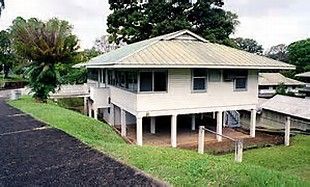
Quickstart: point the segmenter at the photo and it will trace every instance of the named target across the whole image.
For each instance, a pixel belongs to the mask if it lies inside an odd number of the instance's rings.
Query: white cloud
[[[310,11],[309,13],[310,5],[307,0],[264,0],[226,0],[225,8],[238,14],[241,23],[238,27],[236,33],[232,36],[248,37],[256,40],[263,45],[266,49],[274,45],[282,43],[289,44],[292,42],[310,37]]]

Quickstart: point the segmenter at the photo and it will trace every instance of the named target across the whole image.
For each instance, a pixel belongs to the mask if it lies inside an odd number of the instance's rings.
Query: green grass
[[[0,81],[3,82],[9,82],[13,81],[11,82],[18,81],[23,81],[25,80],[21,77],[17,75],[11,75],[7,78],[4,79],[3,76],[3,74],[0,74]]]
[[[310,136],[299,136],[294,137],[292,143],[291,141],[291,146],[287,147],[285,146],[281,146],[259,149],[255,149],[244,152],[244,163],[253,164],[267,168],[275,170],[284,172],[291,175],[295,175],[300,177],[306,180],[310,181]],[[227,155],[223,157],[228,157]]]
[[[60,129],[73,136],[92,147],[110,155],[115,158],[140,169],[175,186],[205,186],[209,185],[214,186],[310,186],[309,181],[303,180],[297,176],[291,175],[289,171],[275,171],[281,169],[281,166],[273,168],[272,164],[276,165],[280,164],[289,165],[279,161],[275,158],[278,163],[267,164],[267,159],[263,161],[265,164],[260,164],[259,159],[264,159],[261,157],[272,157],[272,150],[270,155],[263,155],[270,153],[263,148],[260,155],[259,150],[251,151],[245,154],[244,162],[240,164],[234,163],[232,155],[216,156],[206,154],[201,155],[193,151],[169,148],[162,148],[147,146],[141,147],[127,144],[107,125],[72,111],[60,107],[52,103],[45,104],[35,103],[31,98],[23,98],[23,99],[11,102],[10,104],[35,117],[47,123],[51,126]],[[306,157],[307,155],[295,154],[299,157]],[[270,149],[281,149],[285,152],[283,147],[278,148],[276,147]],[[295,167],[300,167],[303,163],[298,163]],[[293,145],[291,149],[298,149],[298,147],[294,148],[297,145]],[[255,158],[256,153],[258,159]]]

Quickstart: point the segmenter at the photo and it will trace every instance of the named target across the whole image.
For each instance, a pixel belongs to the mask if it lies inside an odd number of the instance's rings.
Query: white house
[[[259,97],[264,98],[270,98],[277,94],[276,88],[282,83],[285,88],[286,93],[291,93],[295,95],[298,95],[301,88],[305,87],[306,84],[300,81],[296,80],[286,77],[280,73],[259,73]]]
[[[181,115],[190,115],[192,119],[192,128],[195,129],[195,115],[207,113],[213,113],[217,119],[216,133],[222,134],[223,120],[223,111],[251,110],[251,121],[250,136],[255,138],[256,108],[258,100],[258,72],[265,70],[273,70],[294,69],[294,66],[264,57],[242,51],[222,45],[211,43],[199,36],[187,30],[183,30],[125,46],[92,59],[87,64],[79,64],[86,66],[90,73],[89,78],[90,89],[89,108],[94,111],[95,118],[97,118],[98,109],[103,110],[103,117],[110,125],[121,124],[121,134],[126,137],[126,124],[136,124],[136,144],[143,145],[143,118],[151,118],[150,129],[153,134],[156,130],[156,118],[162,116],[167,116],[171,118],[171,147],[177,147],[177,118]],[[218,141],[221,141],[221,136],[217,136]]]

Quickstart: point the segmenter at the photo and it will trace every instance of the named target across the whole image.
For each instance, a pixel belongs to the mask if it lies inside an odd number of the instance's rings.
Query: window
[[[247,79],[245,78],[236,78],[235,81],[235,90],[246,90],[247,86]]]
[[[97,69],[86,69],[89,71],[87,73],[89,74],[87,76],[89,80],[99,81],[98,80],[98,76],[99,70]]]
[[[153,85],[152,76],[153,78],[152,73],[153,72],[141,72],[140,75],[140,91],[152,91]]]
[[[167,72],[154,72],[154,91],[167,91]]]
[[[156,91],[154,92],[161,91],[167,91],[167,71],[152,71],[148,72],[140,72],[140,91],[143,92],[149,92]]]
[[[209,81],[212,82],[221,82],[221,71],[219,70],[209,70],[208,74],[209,76]]]
[[[234,90],[239,91],[245,91],[247,90],[247,86],[248,72],[246,71],[235,71],[234,74]]]
[[[128,90],[128,91],[137,92],[137,72],[133,71],[116,70],[114,71],[108,71],[108,83],[111,85]]]
[[[206,89],[206,79],[207,74],[205,69],[194,69],[193,72],[193,90],[196,91],[205,91]]]
[[[103,69],[99,69],[99,82],[101,83],[105,83],[105,70]]]

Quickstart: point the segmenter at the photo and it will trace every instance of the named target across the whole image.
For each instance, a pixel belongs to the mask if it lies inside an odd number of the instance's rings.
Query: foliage
[[[110,42],[109,39],[109,35],[104,35],[100,37],[101,38],[96,39],[95,44],[92,50],[96,50],[101,52],[102,53],[106,53],[116,49],[126,44],[122,43],[117,44],[114,42]]]
[[[149,1],[149,3],[143,4],[138,4],[136,0],[127,1],[111,0],[108,2],[113,13],[108,16],[108,31],[111,35],[110,38],[110,42],[120,43],[118,42],[132,43],[153,37],[165,34],[184,29],[188,29],[211,41],[211,42],[226,43],[230,44],[229,35],[234,32],[235,26],[239,23],[237,20],[237,15],[223,9],[224,1],[222,0],[202,0],[193,4],[186,0],[174,0],[170,2],[166,2],[165,0]]]
[[[296,66],[296,72],[294,73],[300,73],[308,71],[310,71],[310,37],[309,39],[301,40],[302,41],[297,41],[293,43],[288,46],[288,51],[289,63],[290,63]]]
[[[9,72],[13,65],[15,59],[14,56],[15,56],[12,51],[11,46],[10,33],[7,31],[4,30],[0,31],[0,71],[3,71],[6,79],[7,77],[8,79]]]
[[[59,20],[55,18],[44,22],[34,18],[28,20],[18,17],[13,21],[13,25],[11,27],[11,32],[13,40],[13,48],[16,50],[17,54],[30,61],[28,72],[29,78],[29,85],[34,93],[34,97],[40,101],[44,101],[45,102],[48,97],[50,92],[55,92],[55,88],[60,85],[59,76],[56,66],[57,64],[62,63],[70,62],[75,53],[78,48],[78,41],[76,36],[72,34],[72,26],[66,21]]]
[[[273,46],[265,53],[265,57],[266,56],[273,59],[285,62],[288,62],[288,52],[287,50],[288,46],[284,44],[278,44],[280,45]]]
[[[86,68],[73,68],[73,66],[79,63],[84,63],[88,61],[92,58],[97,56],[101,54],[102,53],[98,51],[93,48],[94,49],[87,49],[83,51],[77,53],[71,61],[67,63],[60,63],[56,65],[56,68],[59,73],[60,77],[59,81],[60,81],[61,84],[82,84],[86,82],[87,80],[87,72]]]
[[[0,0],[0,16],[2,11],[5,7],[5,3],[4,0]]]
[[[270,148],[271,150],[261,154],[259,158],[265,162],[266,168],[259,165],[259,160],[255,162],[255,156],[245,154],[245,159],[253,160],[254,166],[251,161],[237,164],[232,161],[233,155],[223,156],[214,156],[206,154],[202,155],[192,151],[170,148],[164,148],[148,146],[141,147],[127,144],[113,131],[111,127],[102,123],[77,113],[59,107],[53,104],[44,104],[36,103],[32,100],[28,98],[10,102],[10,104],[21,109],[21,110],[30,114],[36,118],[77,138],[88,145],[155,176],[170,183],[174,186],[271,186],[305,186],[309,185],[309,181],[303,181],[295,176],[294,170],[297,171],[299,166],[304,169],[301,165],[305,163],[309,165],[309,152],[305,152],[306,145],[303,150],[296,153],[293,157],[289,157],[292,151],[299,149],[298,145],[294,145],[287,148],[278,147]],[[292,170],[281,171],[287,165],[296,163],[302,161]],[[281,154],[287,155],[284,158],[286,162],[279,161],[272,158],[273,154],[280,159]],[[276,161],[267,165],[267,158],[271,158]],[[298,144],[304,144],[304,141],[299,141]],[[304,140],[309,143],[309,137]],[[294,168],[293,164],[290,168]],[[276,165],[273,169],[273,164]]]
[[[281,95],[285,95],[286,93],[286,87],[284,83],[281,83],[277,85],[276,89],[276,93]]]
[[[262,54],[263,53],[263,49],[262,45],[259,45],[258,42],[253,39],[245,38],[237,37],[239,38],[235,38],[234,41],[239,49],[252,53],[258,54]]]

